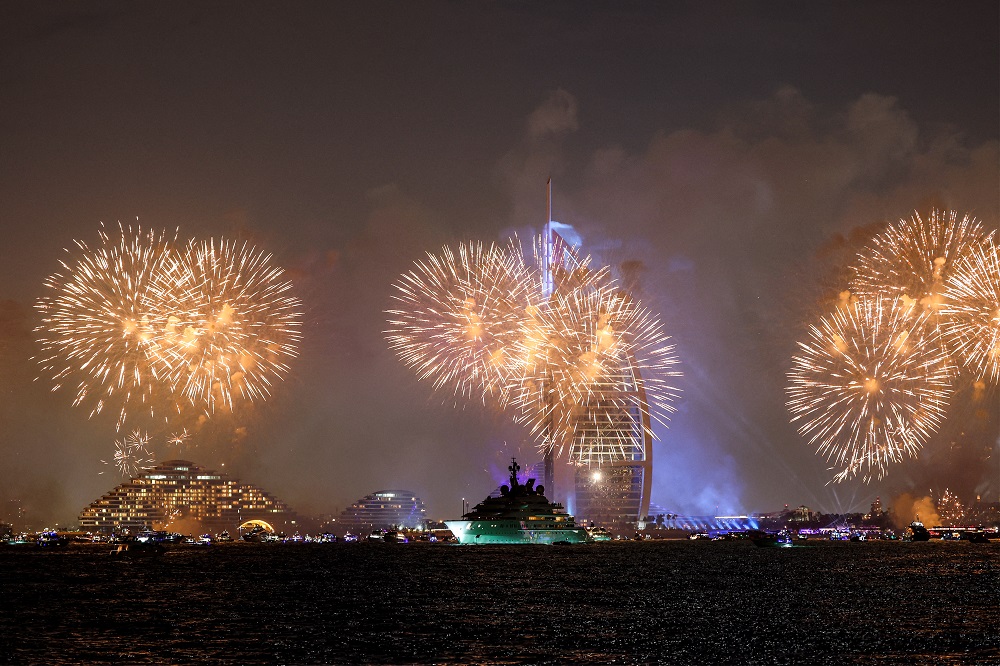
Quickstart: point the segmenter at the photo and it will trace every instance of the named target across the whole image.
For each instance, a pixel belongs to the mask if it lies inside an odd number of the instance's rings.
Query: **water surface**
[[[108,546],[72,546],[56,553],[11,547],[0,550],[0,662],[45,664],[110,663],[469,664],[791,664],[1000,663],[1000,543],[807,542],[810,547],[758,548],[747,542],[612,542],[564,547],[349,544],[313,545],[238,544],[174,548],[156,560],[121,562],[107,556]]]

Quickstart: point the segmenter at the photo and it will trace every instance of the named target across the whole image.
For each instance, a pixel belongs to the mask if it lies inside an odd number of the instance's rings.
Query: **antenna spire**
[[[552,202],[551,177],[549,177],[547,181],[547,222],[551,222],[552,218]]]

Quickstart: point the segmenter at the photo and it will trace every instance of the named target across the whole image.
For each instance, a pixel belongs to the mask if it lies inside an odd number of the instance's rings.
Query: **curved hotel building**
[[[423,501],[410,490],[379,490],[363,497],[342,512],[338,522],[340,529],[356,533],[366,533],[376,529],[415,528],[423,527],[426,520],[426,509]]]
[[[259,524],[273,532],[293,532],[299,528],[300,519],[288,506],[260,488],[183,460],[172,460],[163,462],[115,488],[83,510],[79,517],[80,529],[101,532],[141,531],[147,529],[170,529],[174,525],[184,525],[187,532],[192,521],[196,521],[199,532],[219,533],[226,530],[235,534],[237,529],[246,524]]]
[[[578,415],[574,437],[565,460],[556,462],[554,477],[557,491],[565,492],[567,505],[581,523],[593,523],[611,528],[632,529],[648,515],[652,480],[652,436],[638,369],[629,359],[622,359],[620,371],[594,390]]]
[[[634,529],[648,515],[652,482],[652,431],[650,427],[649,409],[638,366],[634,358],[621,355],[619,372],[609,375],[601,385],[594,388],[586,402],[580,406],[572,443],[562,448],[564,452],[560,457],[550,451],[545,458],[544,484],[554,500],[563,503],[580,524],[593,523],[611,528]],[[570,244],[551,227],[551,189],[549,195],[549,222],[544,227],[541,244],[542,265],[546,276],[545,292],[550,294],[559,289],[562,280],[572,279],[575,272],[583,267]]]

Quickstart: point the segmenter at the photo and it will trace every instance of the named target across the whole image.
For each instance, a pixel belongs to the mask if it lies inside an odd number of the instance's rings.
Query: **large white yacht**
[[[448,527],[461,544],[542,544],[581,543],[589,540],[586,528],[576,526],[573,516],[566,513],[560,504],[550,502],[544,495],[544,486],[534,487],[535,479],[528,478],[525,484],[518,483],[517,474],[520,467],[513,458],[510,470],[510,485],[500,486],[500,495],[487,497],[459,520],[444,521]]]

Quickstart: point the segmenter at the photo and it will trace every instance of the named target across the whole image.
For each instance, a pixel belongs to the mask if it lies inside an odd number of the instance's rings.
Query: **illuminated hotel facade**
[[[82,530],[106,533],[128,531],[132,533],[148,529],[170,530],[177,525],[187,529],[196,520],[199,531],[217,534],[225,530],[234,534],[242,526],[258,524],[269,531],[292,533],[299,528],[300,520],[289,507],[260,488],[183,460],[173,460],[163,462],[109,492],[82,511],[78,519]]]
[[[379,529],[409,528],[413,529],[423,527],[426,521],[426,509],[423,501],[412,492],[407,490],[379,490],[363,497],[343,511],[338,522],[340,529],[360,534]]]

